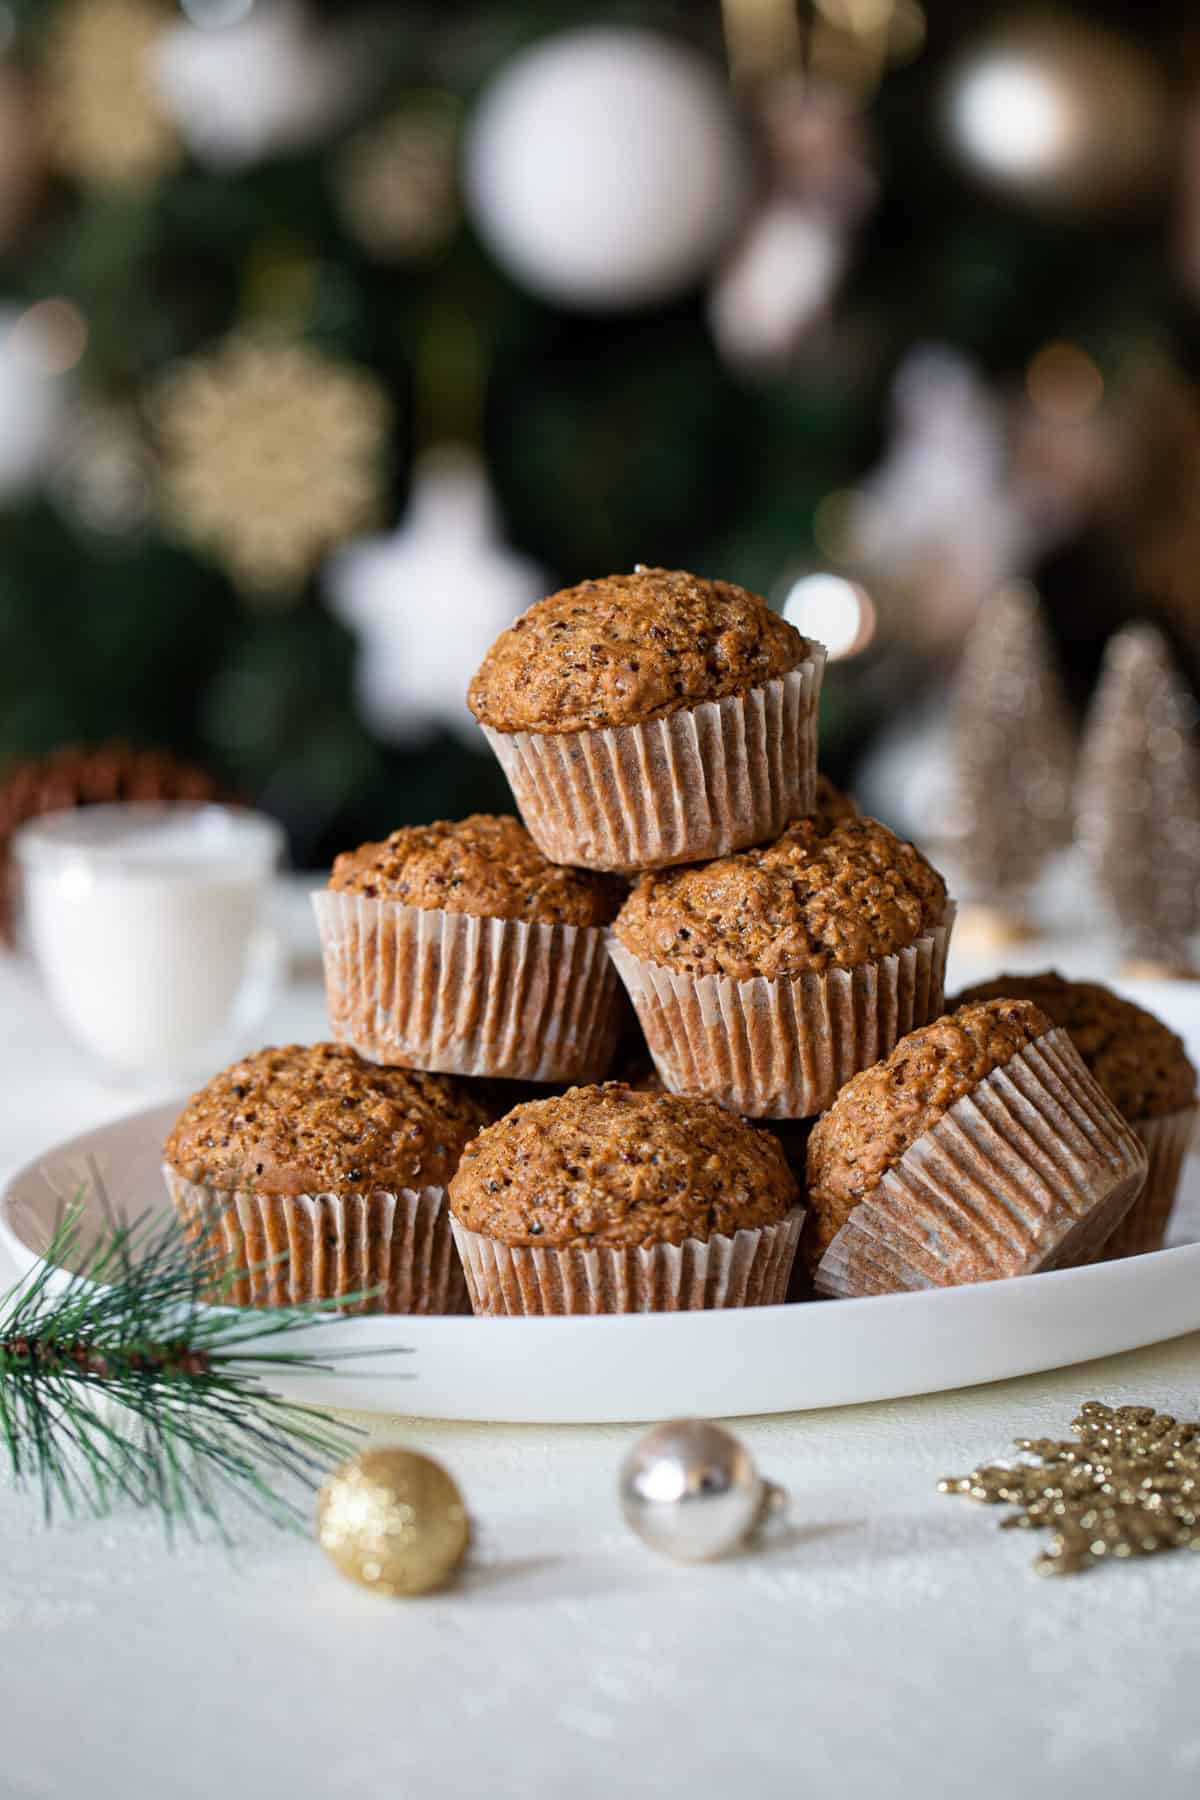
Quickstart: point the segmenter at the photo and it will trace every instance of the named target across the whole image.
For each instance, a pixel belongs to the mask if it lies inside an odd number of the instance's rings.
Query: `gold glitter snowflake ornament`
[[[298,587],[323,551],[374,520],[380,512],[383,454],[390,412],[386,394],[372,375],[329,358],[302,343],[234,334],[210,353],[178,367],[159,387],[154,410],[163,456],[162,502],[167,516],[181,532],[222,560],[242,588],[276,597]]]
[[[156,0],[69,0],[56,14],[47,39],[44,70],[49,148],[56,163],[68,174],[89,185],[110,188],[145,186],[178,160],[180,153],[179,137],[153,85],[152,52],[173,14]]]
[[[1020,1509],[1000,1521],[1003,1528],[1052,1529],[1051,1546],[1034,1561],[1035,1572],[1048,1575],[1078,1573],[1104,1560],[1122,1560],[1177,1548],[1200,1549],[1200,1422],[1181,1422],[1148,1406],[1109,1407],[1095,1400],[1085,1402],[1071,1425],[1077,1436],[1072,1440],[1015,1439],[1026,1460],[984,1466],[964,1477],[946,1477],[938,1484],[941,1493],[960,1494],[986,1504],[1011,1504]]]
[[[427,94],[410,107],[363,132],[348,145],[337,169],[336,186],[340,208],[353,235],[373,254],[386,260],[411,260],[433,256],[443,248],[457,225],[456,166],[459,122],[456,105],[449,95]]]

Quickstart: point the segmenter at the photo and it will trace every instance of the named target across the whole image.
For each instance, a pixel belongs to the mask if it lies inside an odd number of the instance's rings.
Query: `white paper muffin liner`
[[[470,1230],[453,1218],[452,1226],[474,1313],[493,1315],[565,1315],[699,1310],[779,1304],[785,1299],[804,1214],[803,1207],[793,1207],[778,1224],[674,1245],[661,1244],[650,1247],[572,1249],[510,1246]]]
[[[682,709],[663,718],[618,727],[557,734],[483,729],[506,774],[525,825],[543,853],[553,862],[603,870],[631,871],[714,858],[778,836],[792,819],[813,812],[817,771],[817,713],[825,659],[824,649],[814,644],[812,655],[794,670],[750,690]]]
[[[1198,1108],[1193,1105],[1165,1115],[1131,1121],[1132,1129],[1145,1148],[1148,1160],[1148,1171],[1142,1193],[1098,1253],[1101,1261],[1156,1251],[1163,1245],[1185,1158],[1191,1141]]]
[[[373,1062],[458,1074],[546,1082],[587,1082],[603,1077],[611,1060],[624,1006],[620,986],[607,954],[604,928],[497,919],[430,909],[325,889],[312,895],[321,937],[332,1036]]]
[[[328,1193],[273,1197],[186,1181],[168,1164],[163,1171],[172,1200],[191,1237],[209,1253],[224,1252],[234,1276],[221,1298],[235,1305],[267,1307],[336,1299],[378,1288],[370,1298],[352,1303],[348,1310],[385,1313],[458,1314],[470,1311],[463,1271],[452,1240],[445,1189],[441,1186],[343,1195]]]
[[[635,1008],[659,1077],[671,1092],[709,1097],[746,1117],[804,1118],[824,1110],[852,1075],[884,1058],[903,1035],[939,1016],[943,1008],[946,957],[956,909],[948,901],[942,924],[901,951],[853,968],[774,979],[686,975],[635,955],[610,931],[607,945]]]
[[[874,1193],[855,1208],[818,1263],[814,1284],[819,1294],[847,1297],[928,1288],[1022,1275],[1082,1260],[1108,1237],[1140,1194],[1148,1160],[1141,1143],[1093,1079],[1065,1031],[1056,1028],[1027,1046],[989,1075],[913,1143],[883,1177]]]

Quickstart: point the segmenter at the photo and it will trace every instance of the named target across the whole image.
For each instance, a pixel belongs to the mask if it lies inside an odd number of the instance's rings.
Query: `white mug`
[[[284,835],[277,822],[248,810],[189,802],[98,805],[47,815],[23,825],[13,840],[21,882],[22,928],[56,1009],[77,1040],[112,1073],[141,1080],[209,1073],[264,1016],[276,984],[280,951],[267,916],[271,880],[283,855]]]

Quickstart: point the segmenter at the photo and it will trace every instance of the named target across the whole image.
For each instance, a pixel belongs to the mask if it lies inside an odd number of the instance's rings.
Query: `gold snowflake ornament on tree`
[[[345,148],[337,169],[336,186],[340,208],[353,235],[373,254],[385,260],[413,260],[433,256],[442,249],[454,231],[458,217],[456,174],[459,116],[453,97],[432,92],[360,134]]]
[[[179,138],[154,85],[151,53],[173,15],[155,0],[67,0],[55,17],[47,39],[44,64],[49,152],[61,170],[87,184],[100,187],[135,187],[148,184],[179,159]]]
[[[334,361],[303,343],[234,334],[210,353],[180,366],[159,386],[154,412],[163,454],[162,501],[167,516],[180,531],[222,561],[242,588],[261,594],[285,594],[299,586],[324,550],[378,518],[382,491],[382,464],[390,410],[383,388],[368,372]]]
[[[984,1466],[963,1477],[947,1477],[938,1484],[941,1493],[965,1495],[985,1504],[1011,1504],[1019,1509],[1001,1521],[1002,1528],[1052,1529],[1051,1546],[1034,1561],[1033,1568],[1041,1575],[1079,1573],[1102,1561],[1134,1558],[1176,1548],[1200,1549],[1200,1422],[1181,1422],[1148,1406],[1128,1405],[1114,1409],[1094,1399],[1085,1403],[1071,1425],[1077,1436],[1071,1440],[1016,1439],[1016,1446],[1029,1460]]]

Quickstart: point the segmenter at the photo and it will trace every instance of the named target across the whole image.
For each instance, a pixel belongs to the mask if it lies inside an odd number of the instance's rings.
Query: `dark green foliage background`
[[[730,370],[714,350],[699,294],[653,312],[593,319],[560,313],[513,286],[464,227],[433,262],[398,268],[375,261],[346,235],[331,198],[330,169],[341,140],[225,178],[184,163],[145,196],[98,196],[59,182],[27,237],[0,264],[0,303],[66,294],[84,311],[91,336],[81,378],[99,397],[142,407],[149,384],[170,362],[282,303],[255,274],[275,258],[311,267],[301,314],[284,320],[317,345],[374,369],[396,399],[391,503],[400,514],[417,444],[470,429],[481,435],[511,539],[564,582],[646,561],[685,565],[771,590],[811,552],[813,511],[823,495],[856,479],[881,452],[889,379],[907,348],[929,339],[963,346],[1002,384],[1050,337],[1069,335],[1109,367],[1134,342],[1178,330],[1179,308],[1165,264],[1165,213],[1152,208],[1123,219],[1067,219],[996,199],[962,174],[939,132],[938,100],[950,58],[1004,6],[960,8],[933,0],[927,49],[911,66],[889,73],[872,109],[882,200],[862,231],[832,334],[812,357],[766,382]],[[118,734],[197,756],[286,820],[302,864],[398,823],[504,802],[505,785],[489,761],[446,739],[403,756],[374,743],[354,713],[350,684],[353,643],[323,608],[317,579],[288,611],[253,611],[214,565],[152,531],[125,539],[94,535],[50,499],[38,497],[0,513],[0,758]],[[665,26],[722,55],[718,4],[589,6],[531,0],[456,4],[394,5],[382,12],[385,77],[370,106],[380,116],[429,85],[471,98],[514,48],[554,27],[600,18]],[[831,766],[843,771],[879,719],[920,676],[899,657],[834,670],[824,728]],[[1182,13],[1126,2],[1083,9],[1138,38],[1182,82],[1173,54]],[[33,64],[55,0],[21,0],[15,53]],[[370,9],[325,5],[331,22]],[[1092,652],[1085,638],[1077,649],[1082,681]]]

